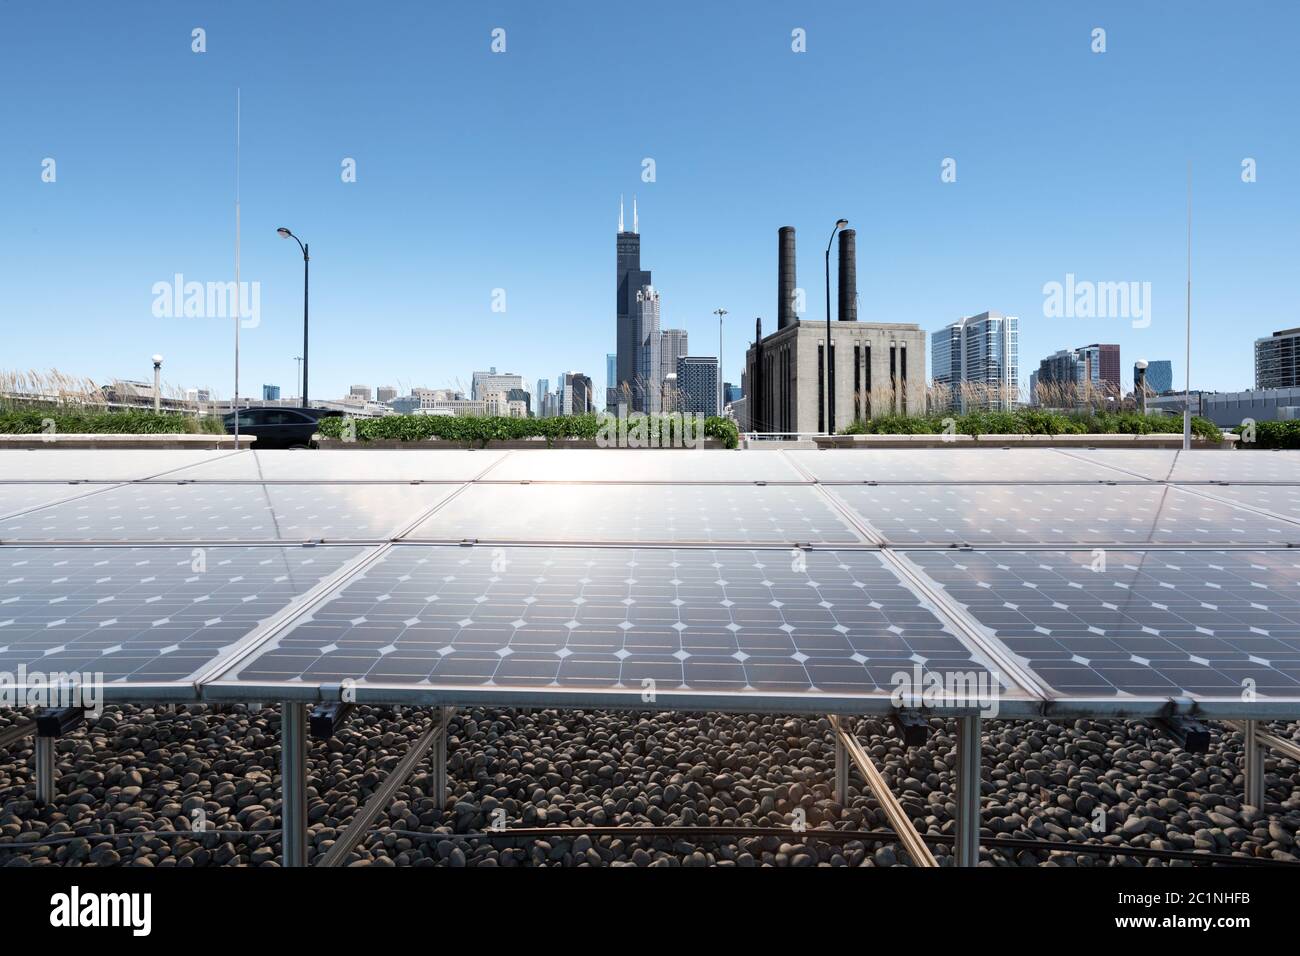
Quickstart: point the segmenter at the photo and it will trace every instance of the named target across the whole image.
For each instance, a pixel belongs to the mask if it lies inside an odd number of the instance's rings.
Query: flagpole
[[[242,302],[242,288],[240,284],[240,140],[241,118],[241,91],[237,87],[236,110],[236,190],[235,213],[235,280],[234,307],[235,329],[234,379],[234,396],[232,404],[234,423],[235,449],[239,449],[239,382],[240,360],[240,333]]]
[[[1187,278],[1186,301],[1186,339],[1183,450],[1191,450],[1190,366],[1191,360],[1191,305],[1192,283],[1192,165],[1189,159],[1187,169]]]

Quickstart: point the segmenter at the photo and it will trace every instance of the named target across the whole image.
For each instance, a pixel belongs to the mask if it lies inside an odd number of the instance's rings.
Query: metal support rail
[[[880,772],[855,736],[851,733],[846,721],[832,714],[829,718],[835,732],[837,747],[837,792],[839,788],[841,765],[839,761],[840,747],[850,757],[864,778],[899,838],[901,844],[915,865],[922,867],[937,867],[938,863],[915,828]],[[843,765],[843,774],[847,791],[847,761]]]
[[[35,721],[28,720],[0,730],[0,750],[20,740],[35,734],[36,730]]]
[[[302,867],[306,865],[307,811],[307,706],[300,702],[284,701],[281,705],[281,779],[282,867]]]
[[[434,717],[425,733],[409,747],[405,755],[373,793],[364,806],[355,813],[348,826],[315,865],[322,867],[338,867],[343,865],[348,855],[356,848],[379,815],[392,800],[398,789],[406,782],[425,753],[439,741],[444,741],[449,722],[449,714],[441,709]],[[435,766],[434,775],[439,776],[438,770]],[[445,780],[445,769],[442,775]]]
[[[1276,736],[1260,729],[1260,722],[1256,720],[1224,720],[1224,724],[1243,733],[1243,759],[1244,797],[1245,803],[1262,810],[1266,799],[1265,760],[1270,751],[1300,763],[1300,744]]]

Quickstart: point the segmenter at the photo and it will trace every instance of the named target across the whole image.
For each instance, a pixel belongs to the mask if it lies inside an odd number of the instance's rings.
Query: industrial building
[[[763,432],[812,433],[840,431],[856,420],[891,414],[924,414],[926,397],[925,332],[916,324],[858,322],[857,308],[855,231],[847,228],[839,233],[837,320],[832,323],[828,353],[826,321],[799,318],[795,310],[796,282],[795,228],[787,226],[778,231],[778,284],[777,329],[764,337],[760,319],[756,321],[755,343],[746,351],[746,430]]]

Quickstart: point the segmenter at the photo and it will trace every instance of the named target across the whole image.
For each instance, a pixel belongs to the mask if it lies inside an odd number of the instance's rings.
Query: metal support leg
[[[439,809],[445,808],[448,797],[447,748],[448,733],[447,728],[454,712],[454,708],[444,706],[441,710],[441,720],[444,731],[435,742],[432,749],[432,776],[431,795]]]
[[[1244,757],[1245,803],[1258,809],[1263,809],[1265,798],[1265,761],[1268,751],[1267,747],[1260,742],[1258,735],[1258,723],[1254,720],[1244,721]]]
[[[973,867],[978,864],[979,852],[981,779],[981,718],[977,715],[957,718],[956,771],[956,792],[957,814],[954,850],[956,865],[962,867]]]
[[[282,866],[287,867],[302,867],[306,865],[307,821],[306,772],[307,708],[303,703],[284,701],[281,708]]]
[[[848,787],[851,758],[840,734],[836,733],[835,738],[834,764],[835,776],[835,801],[842,807],[847,806],[849,799]]]
[[[38,802],[43,805],[51,805],[55,798],[55,736],[36,736],[35,741],[35,765]]]

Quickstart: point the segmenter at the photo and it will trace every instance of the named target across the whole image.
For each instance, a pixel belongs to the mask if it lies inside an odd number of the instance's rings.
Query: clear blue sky
[[[730,309],[723,377],[735,381],[756,314],[774,324],[776,228],[798,227],[799,275],[813,318],[822,315],[822,252],[833,221],[842,214],[857,227],[862,320],[917,322],[929,332],[962,315],[991,309],[1021,316],[1022,378],[1050,351],[1100,341],[1120,342],[1126,376],[1134,358],[1171,358],[1182,386],[1186,161],[1195,163],[1193,387],[1236,389],[1253,385],[1252,339],[1300,322],[1293,281],[1300,255],[1300,128],[1296,114],[1298,3],[1215,3],[535,3],[0,3],[0,174],[5,331],[0,369],[50,368],[99,378],[148,376],[150,353],[164,352],[167,382],[231,393],[232,335],[229,321],[153,317],[151,286],[180,272],[193,281],[228,281],[234,269],[234,90],[243,88],[242,278],[261,282],[261,326],[243,333],[243,394],[271,381],[291,392],[301,333],[301,258],[274,230],[286,224],[312,244],[312,394],[335,398],[352,383],[447,386],[490,364],[534,380],[577,367],[601,384],[614,339],[614,237],[619,193],[639,197],[644,260],[662,294],[664,327],[687,327],[695,354],[716,352],[715,307]],[[1153,322],[1143,330],[1122,319],[1045,319],[1042,286],[1069,273],[1096,281],[1151,281]],[[507,53],[489,51],[492,28],[506,28]],[[207,53],[191,53],[192,28],[207,29]],[[939,181],[943,158],[957,159],[957,183]],[[1107,53],[1091,53],[1091,30],[1107,29]],[[343,158],[357,160],[358,183],[340,181]],[[1257,160],[1258,182],[1241,182],[1242,158]],[[793,28],[807,29],[807,53],[791,52]],[[57,183],[41,182],[43,158],[57,160]],[[640,181],[643,157],[656,160],[657,182]],[[506,289],[507,312],[492,312],[492,289]]]

